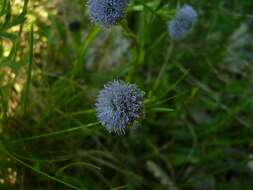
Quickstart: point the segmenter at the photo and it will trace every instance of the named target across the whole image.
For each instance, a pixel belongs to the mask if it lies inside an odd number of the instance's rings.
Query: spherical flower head
[[[184,5],[183,7],[178,10],[176,15],[172,21],[171,21],[168,26],[170,37],[176,40],[180,40],[184,38],[191,30],[196,22],[197,22],[197,12],[189,5]]]
[[[129,2],[129,0],[88,0],[88,12],[90,17],[92,21],[98,24],[102,25],[106,27],[114,25],[120,20],[124,17],[127,6]]]
[[[125,128],[129,125],[133,124],[140,116],[142,111],[143,103],[144,92],[137,88],[137,86],[133,84],[128,84],[120,80],[115,80],[108,83],[104,87],[100,92],[98,96],[96,105],[97,117],[99,121],[100,121],[107,131],[112,132],[119,134],[125,134]]]

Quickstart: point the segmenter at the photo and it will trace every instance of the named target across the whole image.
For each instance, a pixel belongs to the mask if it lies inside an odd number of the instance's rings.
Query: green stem
[[[122,28],[125,32],[128,37],[132,39],[133,42],[137,49],[141,48],[140,47],[137,37],[130,28],[129,28],[126,20],[123,20],[119,23]]]
[[[25,115],[27,110],[28,98],[30,89],[31,81],[32,66],[33,60],[33,46],[34,40],[33,31],[34,33],[33,29],[33,25],[32,23],[30,30],[30,41],[29,58],[27,74],[26,87],[24,93],[24,113]]]
[[[141,60],[140,61],[141,53],[141,47],[137,37],[130,28],[129,28],[126,20],[124,20],[119,23],[122,28],[124,31],[126,35],[127,36],[131,39],[133,43],[136,48],[136,53],[135,57],[133,61],[133,66],[129,72],[127,78],[128,81],[131,81],[135,71],[137,71],[139,68]]]
[[[88,34],[86,38],[82,43],[79,48],[78,50],[77,57],[74,63],[74,67],[72,71],[72,76],[74,76],[78,74],[78,73],[82,73],[83,69],[84,69],[84,65],[83,61],[85,57],[89,47],[96,38],[99,33],[101,30],[101,28],[99,26],[93,25]]]
[[[153,87],[152,92],[154,92],[156,90],[160,83],[162,77],[165,72],[167,64],[169,60],[173,50],[173,41],[171,41],[169,48],[168,46],[168,51],[163,63],[163,64],[160,70],[157,78]]]

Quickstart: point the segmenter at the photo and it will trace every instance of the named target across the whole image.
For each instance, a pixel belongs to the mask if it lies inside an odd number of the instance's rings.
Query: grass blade
[[[28,141],[32,140],[45,138],[53,136],[62,134],[71,132],[79,130],[83,128],[91,127],[95,126],[99,124],[99,122],[94,122],[96,123],[90,123],[85,125],[77,126],[79,127],[74,127],[67,129],[57,131],[49,133],[38,135],[33,136],[25,138],[19,139],[11,142],[15,143],[19,142]]]
[[[2,147],[5,153],[11,158],[17,162],[25,167],[30,169],[35,172],[45,177],[46,177],[51,180],[62,184],[66,186],[71,188],[72,189],[78,190],[82,190],[82,189],[66,182],[62,180],[48,174],[42,171],[35,168],[23,161],[18,158],[11,153],[6,149],[5,145],[2,146],[4,147]]]
[[[29,47],[30,45],[29,58],[28,67],[27,78],[26,85],[24,93],[24,114],[26,114],[27,110],[27,106],[29,93],[30,89],[31,79],[32,66],[33,58],[33,39],[34,41],[33,34],[33,26],[32,24],[30,31],[30,43]]]

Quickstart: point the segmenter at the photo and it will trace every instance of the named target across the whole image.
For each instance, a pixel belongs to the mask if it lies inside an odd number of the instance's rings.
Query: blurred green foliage
[[[0,5],[0,149],[0,189],[23,189],[27,190],[58,189],[167,189],[174,190],[185,189],[210,190],[237,189],[250,190],[253,186],[252,178],[253,130],[253,77],[252,54],[253,46],[252,16],[253,0],[174,1],[158,0],[132,0],[127,13],[127,23],[139,42],[139,51],[120,25],[107,29],[94,26],[87,17],[86,1],[74,0],[70,1],[24,0],[1,0]],[[103,85],[114,78],[119,78],[136,84],[146,92],[145,111],[144,116],[139,126],[131,127],[125,136],[119,136],[107,133],[97,122],[94,110],[96,95]],[[168,37],[166,22],[174,15],[176,7],[185,3],[191,4],[199,14],[199,21],[195,28],[185,40],[174,42]]]

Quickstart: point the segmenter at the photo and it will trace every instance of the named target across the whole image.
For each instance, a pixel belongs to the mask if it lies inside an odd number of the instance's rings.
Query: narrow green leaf
[[[29,47],[30,45],[29,58],[28,67],[27,76],[26,87],[24,93],[24,114],[26,113],[27,109],[27,105],[30,88],[31,78],[32,67],[33,57],[33,39],[34,41],[33,36],[33,25],[31,25],[30,34],[30,42]]]
[[[17,36],[13,34],[6,32],[1,32],[0,30],[0,38],[5,38],[13,41],[14,40],[18,37]]]
[[[2,24],[1,29],[5,28],[9,23],[11,19],[11,5],[9,1],[7,2],[6,3],[5,8],[7,9],[3,12],[5,12],[5,21],[3,25]]]
[[[14,160],[18,163],[31,170],[45,177],[46,177],[51,180],[62,184],[72,189],[78,190],[82,190],[82,189],[66,182],[60,179],[50,175],[45,172],[42,171],[30,165],[18,158],[10,152],[3,146],[4,153]]]
[[[85,57],[85,55],[89,46],[94,40],[99,33],[101,29],[99,26],[95,26],[95,24],[91,29],[87,37],[80,47],[78,52],[78,56],[74,64],[74,74],[78,73],[84,66],[83,65],[83,61]]]
[[[99,122],[94,122],[96,123],[91,123],[84,125],[79,126],[66,129],[53,132],[49,133],[42,134],[28,137],[26,138],[24,138],[13,141],[13,143],[19,142],[28,141],[39,139],[45,138],[58,135],[62,134],[67,133],[73,132],[81,129],[95,126],[99,124]]]
[[[158,112],[171,112],[175,110],[171,108],[154,108],[149,111]]]
[[[2,8],[0,14],[0,16],[3,16],[5,14],[5,10],[7,2],[7,0],[4,0],[2,3]]]

